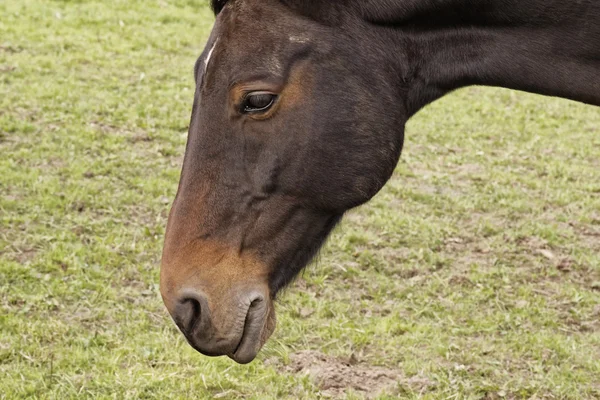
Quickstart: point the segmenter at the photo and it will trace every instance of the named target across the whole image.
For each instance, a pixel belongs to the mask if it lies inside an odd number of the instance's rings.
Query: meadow
[[[168,209],[177,188],[194,90],[193,67],[215,20],[204,0],[21,0],[0,2],[0,399],[180,399],[195,398],[252,399],[374,398],[385,399],[600,399],[600,108],[564,100],[493,88],[472,87],[460,90],[425,108],[408,123],[404,154],[391,181],[371,203],[350,212],[316,260],[278,300],[278,330],[254,363],[242,367],[225,358],[210,359],[191,350],[168,316],[158,293],[159,262]]]

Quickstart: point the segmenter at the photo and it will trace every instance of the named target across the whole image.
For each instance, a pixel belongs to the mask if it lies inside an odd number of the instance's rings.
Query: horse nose
[[[180,299],[174,313],[173,318],[176,324],[187,337],[194,329],[202,324],[202,319],[207,317],[208,305],[205,294],[193,291],[186,291]]]
[[[191,346],[201,353],[210,356],[226,355],[240,363],[247,363],[253,360],[264,343],[263,338],[265,329],[272,329],[273,321],[269,321],[269,315],[271,311],[270,300],[267,291],[255,288],[238,289],[230,296],[220,297],[214,310],[209,309],[208,295],[200,291],[188,289],[179,294],[176,306],[172,310],[173,319]]]

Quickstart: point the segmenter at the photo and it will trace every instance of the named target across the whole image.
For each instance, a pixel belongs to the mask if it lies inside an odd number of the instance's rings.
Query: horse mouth
[[[239,342],[235,350],[227,356],[239,364],[247,364],[254,360],[261,349],[266,340],[266,337],[270,336],[268,323],[272,308],[269,304],[270,301],[263,298],[260,298],[253,301],[250,306],[246,317],[243,331]]]

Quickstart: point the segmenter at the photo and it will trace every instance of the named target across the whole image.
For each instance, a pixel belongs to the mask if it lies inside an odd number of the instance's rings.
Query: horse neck
[[[562,97],[586,103],[600,105],[600,11],[600,2],[595,0],[422,0],[369,0],[361,6],[366,21],[393,31],[403,45],[408,60],[406,96],[408,109],[411,114],[430,102],[457,88],[470,85],[498,86],[546,95]],[[368,9],[371,5],[378,12],[369,14]]]

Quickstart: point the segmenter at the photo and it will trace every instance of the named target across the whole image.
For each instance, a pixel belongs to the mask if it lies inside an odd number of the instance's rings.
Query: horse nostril
[[[263,297],[262,296],[257,298],[252,301],[249,307],[249,311],[253,310],[254,309],[260,305],[263,301]]]
[[[197,294],[189,295],[181,299],[177,308],[175,318],[176,323],[184,333],[191,332],[200,321],[202,316],[202,307],[203,299],[201,295]]]

